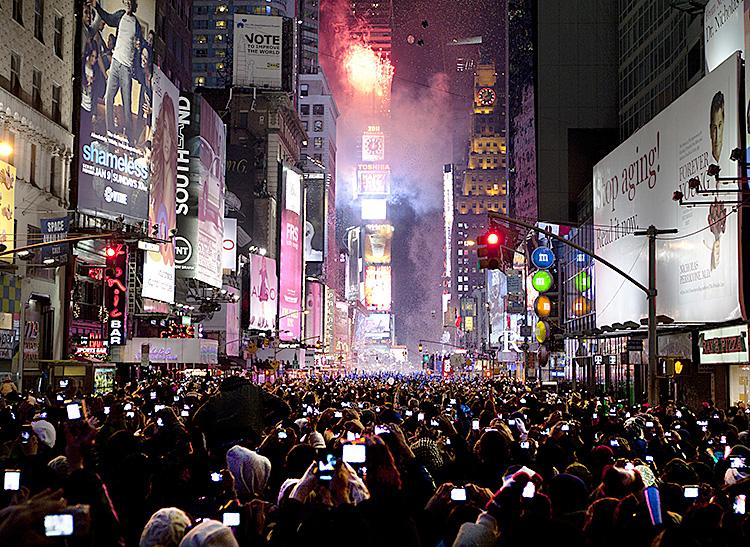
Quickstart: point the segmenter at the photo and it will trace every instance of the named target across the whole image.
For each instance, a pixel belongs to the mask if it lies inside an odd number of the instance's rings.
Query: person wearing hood
[[[235,445],[226,454],[227,467],[234,478],[236,491],[240,502],[244,503],[257,498],[262,498],[271,474],[271,463],[269,459],[249,449]]]
[[[204,520],[188,532],[179,543],[179,547],[240,547],[230,528],[215,520]]]

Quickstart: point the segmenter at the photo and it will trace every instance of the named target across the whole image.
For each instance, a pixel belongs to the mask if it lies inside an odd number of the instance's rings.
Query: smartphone
[[[430,425],[433,427],[439,427],[439,423],[438,421],[433,419],[434,420],[430,420]]]
[[[4,476],[4,490],[9,491],[18,491],[20,488],[20,470],[6,470]]]
[[[570,428],[569,424],[563,424],[561,427],[561,431],[569,431],[570,429]]]
[[[222,482],[223,478],[221,473],[217,472],[212,472],[210,476],[212,482],[216,483],[221,482]]]
[[[527,450],[530,448],[530,444],[529,441],[521,441],[520,445],[521,449]]]
[[[105,406],[103,409],[105,415],[109,415],[110,411],[110,407],[109,406]]]
[[[69,383],[69,380],[67,379],[61,379],[63,380],[59,380],[59,386],[60,388],[64,388],[68,387]]]
[[[466,492],[465,488],[453,488],[451,491],[451,500],[454,501],[466,501],[467,497],[466,496]]]
[[[694,499],[698,497],[699,493],[699,486],[685,486],[683,487],[684,491],[684,497],[688,499]]]
[[[126,417],[130,418],[134,418],[135,417],[135,413],[131,411],[126,413]]]
[[[82,418],[81,409],[81,405],[77,403],[70,403],[66,405],[66,408],[68,420],[78,420]]]
[[[163,419],[160,417],[158,417],[156,421],[157,426],[159,427],[163,427],[164,425]]]
[[[26,424],[22,426],[21,435],[21,443],[24,444],[28,444],[30,441],[32,433],[32,430],[31,425]]]
[[[746,462],[745,457],[739,456],[729,456],[730,464],[731,469],[742,469],[746,467]]]
[[[515,426],[516,424],[516,420],[514,419],[508,419],[507,422],[508,426]]]
[[[654,460],[653,456],[649,455],[646,455],[645,457],[645,461],[651,463],[654,461]]]
[[[124,405],[124,410],[128,411],[132,410],[132,404],[130,403],[128,403]]]
[[[733,503],[733,509],[735,514],[744,515],[746,514],[746,494],[741,494],[736,496],[735,497]]]
[[[675,415],[677,418],[681,418],[682,416],[682,415],[681,411],[677,410],[675,413]]]
[[[363,444],[344,444],[342,451],[342,460],[347,463],[362,464],[366,462],[366,446]]]
[[[343,413],[341,411],[338,411],[334,412],[334,417],[337,418],[341,418],[343,417]]]
[[[222,514],[222,522],[224,526],[231,527],[238,527],[240,524],[240,512],[226,512]]]
[[[450,399],[450,405],[455,405],[456,403],[456,399]]]
[[[154,405],[154,412],[157,412],[166,408],[166,405]]]
[[[74,532],[74,515],[69,513],[65,513],[63,514],[53,514],[45,515],[44,520],[45,536],[50,537],[63,537],[72,536]]]
[[[631,462],[626,462],[625,465],[625,469],[628,470],[634,470],[635,468],[634,464]]]
[[[472,429],[475,430],[479,430],[479,420],[472,420]]]
[[[678,430],[681,429],[681,425],[679,424],[675,424],[673,425],[674,429]]]
[[[672,437],[672,433],[668,431],[664,433],[664,437],[666,438],[670,438]]]
[[[593,413],[592,415],[592,419],[596,420],[597,418],[598,420],[598,415],[597,413]]]
[[[525,498],[533,498],[535,494],[535,485],[533,482],[529,481],[524,488],[522,493],[522,497]]]
[[[409,417],[413,416],[413,411],[409,410],[406,410],[405,413],[406,416]]]
[[[646,427],[649,428],[653,428],[654,426],[654,422],[652,421],[647,421],[646,423]]]
[[[619,447],[619,441],[616,439],[611,439],[610,442],[610,446],[613,447]]]
[[[424,421],[425,417],[424,413],[419,412],[417,417],[418,421]]]
[[[386,426],[381,426],[375,425],[374,430],[375,435],[379,435],[385,433],[389,433],[390,429]]]
[[[175,402],[179,402],[179,397],[180,396],[176,395],[173,397],[173,401]]]
[[[181,413],[181,417],[189,417],[189,411],[186,410],[182,410]]]
[[[337,462],[336,456],[330,452],[325,452],[318,461],[318,478],[320,481],[329,482],[332,480],[335,469],[335,466]]]
[[[155,400],[157,396],[157,393],[155,391],[151,391],[150,394],[150,398],[151,400]]]
[[[286,431],[282,430],[279,430],[277,434],[278,439],[287,439],[288,437],[288,435]]]

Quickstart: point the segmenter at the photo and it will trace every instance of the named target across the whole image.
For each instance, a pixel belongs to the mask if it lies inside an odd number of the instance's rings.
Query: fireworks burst
[[[345,54],[343,63],[349,83],[355,91],[365,94],[373,93],[380,97],[390,95],[390,88],[395,69],[386,55],[379,54],[369,47],[360,43],[349,44]]]

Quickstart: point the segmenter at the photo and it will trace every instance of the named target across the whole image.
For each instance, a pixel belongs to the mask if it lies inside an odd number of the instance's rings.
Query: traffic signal
[[[491,229],[477,237],[477,253],[479,260],[479,269],[501,269],[502,265],[502,247],[504,240],[500,231],[495,228]]]
[[[422,343],[419,343],[418,345],[418,349],[419,353],[422,353],[423,351],[423,347]]]

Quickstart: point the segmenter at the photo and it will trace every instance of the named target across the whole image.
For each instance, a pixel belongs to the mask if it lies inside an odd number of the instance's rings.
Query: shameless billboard
[[[124,3],[120,0],[100,0],[94,3],[82,2],[82,50],[80,124],[79,133],[80,171],[78,175],[78,208],[112,217],[122,216],[131,220],[145,220],[149,210],[148,198],[150,174],[149,158],[152,136],[152,79],[155,0]]]
[[[157,228],[156,235],[158,239],[168,241],[172,231],[176,226],[176,207],[175,202],[177,178],[177,148],[179,91],[158,67],[154,67],[152,103],[153,107],[152,146],[151,168],[152,172],[149,202],[149,226]],[[174,299],[175,277],[175,265],[174,242],[160,243],[158,252],[147,252],[144,260],[142,296],[171,303]]]
[[[710,73],[594,167],[593,175],[594,197],[595,252],[627,272],[646,286],[648,278],[647,241],[631,234],[654,224],[658,228],[678,228],[678,235],[660,238],[657,244],[658,312],[681,322],[713,323],[741,318],[739,287],[739,232],[736,212],[713,196],[699,195],[688,183],[696,177],[702,189],[715,190],[719,184],[706,174],[710,165],[719,165],[723,177],[737,176],[737,163],[730,160],[730,154],[739,144],[739,84],[740,58],[736,53]],[[647,302],[643,292],[597,261],[595,267],[597,325],[604,325],[647,317]],[[673,200],[674,192],[680,192],[685,202],[710,200],[714,203],[707,207],[686,207]]]

